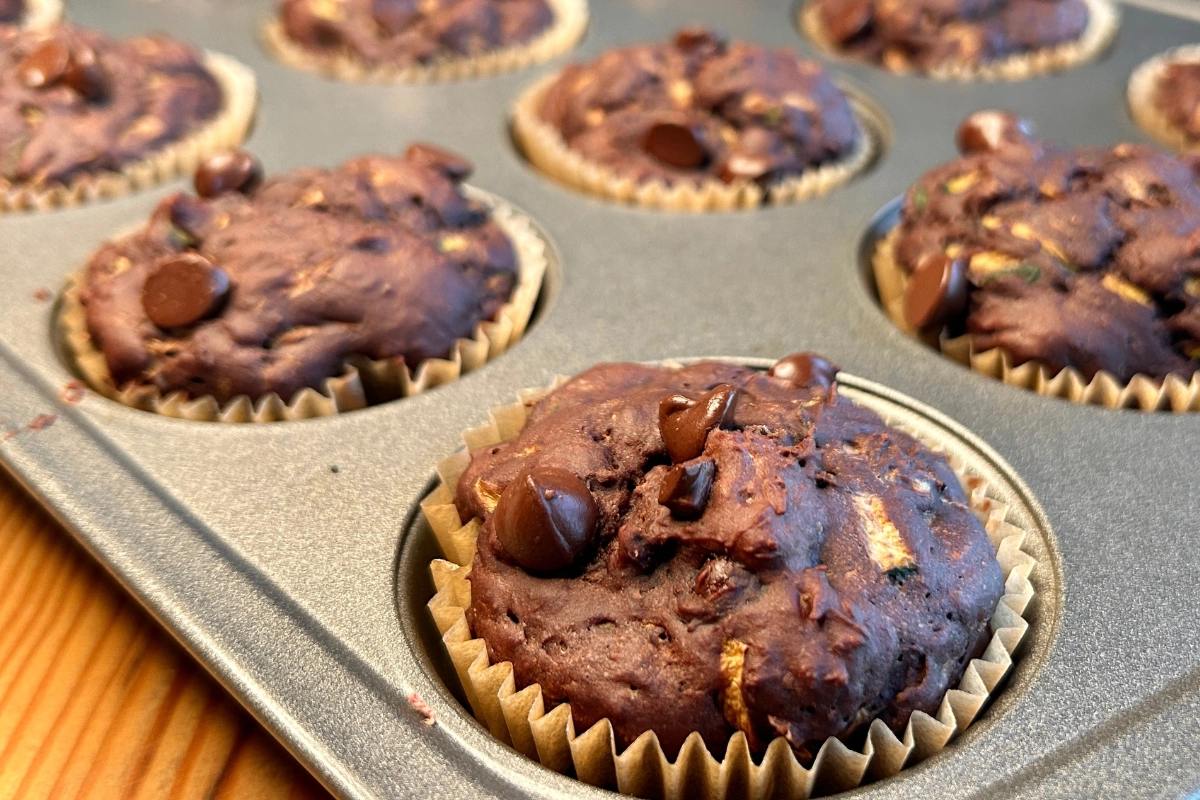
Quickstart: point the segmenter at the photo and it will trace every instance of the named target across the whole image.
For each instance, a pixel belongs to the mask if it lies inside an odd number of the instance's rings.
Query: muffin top
[[[1079,39],[1088,25],[1089,9],[1083,0],[815,0],[826,35],[843,52],[853,57],[878,63],[894,71],[926,71],[948,64],[976,65],[1013,55],[1056,46]]]
[[[911,275],[905,298],[905,313],[913,327],[970,334],[976,352],[1000,346],[1018,363],[1038,361],[1057,371],[1071,366],[1090,378],[1103,369],[1125,382],[1139,373],[1160,379],[1171,373],[1189,377],[1200,365],[1200,195],[1195,164],[1145,146],[1131,144],[1063,150],[1032,138],[1023,122],[1001,112],[979,112],[959,128],[960,157],[926,173],[907,191],[894,253],[898,264]]]
[[[353,159],[334,169],[303,169],[272,177],[258,186],[261,173],[247,154],[226,154],[203,164],[195,179],[201,197],[178,193],[161,201],[146,226],[133,235],[104,244],[88,263],[81,294],[93,343],[103,352],[118,388],[134,383],[225,401],[242,394],[254,399],[275,392],[286,402],[302,387],[319,388],[325,379],[343,374],[346,357],[403,358],[411,367],[426,358],[448,357],[457,338],[471,336],[480,321],[493,318],[510,296],[518,274],[515,249],[481,203],[467,199],[458,183],[471,171],[468,162],[429,146],[415,144],[403,158],[374,155]]]
[[[700,27],[681,30],[670,43],[636,45],[607,52],[591,63],[569,65],[546,91],[540,107],[540,117],[559,132],[568,146],[589,160],[641,181],[656,179],[668,184],[706,179],[772,181],[848,155],[860,134],[849,103],[821,66],[786,49],[770,50],[750,43],[726,43],[714,32]]]
[[[1200,61],[1178,61],[1167,64],[1155,88],[1152,100],[1155,107],[1165,116],[1172,126],[1184,132],[1189,139],[1200,140]]]
[[[756,752],[780,735],[805,759],[829,736],[845,736],[878,717],[898,731],[915,709],[932,712],[988,640],[988,623],[1004,587],[995,553],[946,460],[837,394],[833,367],[809,353],[784,358],[767,373],[708,361],[680,369],[628,364],[602,364],[582,373],[537,403],[518,437],[474,451],[455,493],[461,518],[483,518],[472,570],[469,622],[495,662],[512,661],[519,686],[538,682],[550,703],[570,702],[577,731],[608,717],[622,746],[651,729],[671,757],[693,730],[720,756],[733,732],[743,731]]]
[[[476,56],[495,50],[529,42],[552,24],[554,15],[546,0],[282,0],[280,14],[285,33],[293,41],[315,51],[341,51],[370,66],[403,66],[426,63],[447,55]]]
[[[119,170],[192,133],[217,114],[223,104],[220,87],[191,47],[162,35],[138,37],[118,42],[95,31],[58,25],[47,31],[24,31],[10,27],[0,28],[0,153],[0,188],[13,184],[34,185],[68,182],[82,174]]]

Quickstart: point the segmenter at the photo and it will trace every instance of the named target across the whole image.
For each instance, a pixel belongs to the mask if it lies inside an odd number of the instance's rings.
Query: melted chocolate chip
[[[494,511],[495,529],[503,549],[519,564],[529,571],[552,571],[569,566],[588,549],[595,534],[598,515],[597,506],[585,483],[572,473],[559,468],[539,466],[521,472],[504,490]]]
[[[912,274],[903,299],[903,311],[906,321],[916,329],[925,330],[939,327],[945,322],[965,310],[969,289],[966,277],[966,263],[962,258],[953,259],[943,254],[935,254],[922,260]]]
[[[474,169],[474,165],[468,160],[450,152],[426,143],[417,142],[410,145],[405,154],[405,159],[431,165],[440,170],[454,181],[459,182],[470,176]]]
[[[652,157],[672,167],[685,170],[699,168],[707,161],[708,155],[698,138],[694,130],[689,127],[674,123],[655,123],[647,132],[642,143],[642,149]]]
[[[194,176],[194,184],[197,194],[205,198],[211,198],[226,192],[238,191],[244,194],[251,194],[263,181],[263,168],[258,159],[247,151],[239,150],[216,154],[205,160],[197,169]]]
[[[58,80],[67,69],[71,54],[66,44],[58,39],[49,39],[27,54],[16,66],[18,79],[27,87],[38,88],[49,86]]]
[[[658,499],[659,503],[670,510],[673,516],[679,519],[692,519],[702,515],[707,504],[716,468],[715,460],[704,459],[689,465],[675,465],[668,472],[661,485]]]
[[[839,368],[817,354],[810,352],[790,354],[780,359],[767,370],[768,376],[788,381],[797,387],[818,386],[824,389],[830,388],[835,379]]]
[[[99,102],[109,95],[109,80],[93,49],[85,45],[79,45],[71,54],[66,68],[61,77],[62,83],[68,86],[89,102]]]
[[[182,253],[166,257],[159,261],[144,283],[142,301],[144,310],[152,323],[163,329],[177,328],[194,324],[214,312],[229,291],[229,279],[225,272],[198,253]]]
[[[994,152],[1006,147],[1023,145],[1028,143],[1032,134],[1032,126],[1028,121],[1007,112],[995,110],[986,110],[973,113],[962,122],[956,131],[956,143],[960,152],[964,154]]]
[[[720,384],[703,396],[694,400],[683,395],[671,395],[662,400],[659,407],[659,424],[661,436],[672,459],[677,464],[695,458],[703,452],[709,432],[719,427],[728,427],[732,425],[739,391],[729,384]]]

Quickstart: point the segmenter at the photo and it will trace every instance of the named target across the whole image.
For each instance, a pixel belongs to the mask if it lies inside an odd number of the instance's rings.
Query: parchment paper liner
[[[1131,75],[1127,89],[1127,98],[1132,118],[1141,129],[1161,143],[1181,151],[1200,151],[1200,140],[1190,138],[1184,130],[1174,125],[1156,105],[1155,101],[1158,85],[1168,66],[1173,63],[1200,63],[1200,45],[1190,45],[1173,49],[1153,57],[1142,63]]]
[[[20,27],[24,29],[40,29],[48,27],[59,21],[62,16],[63,9],[61,0],[26,0],[25,10],[20,22]]]
[[[477,56],[446,56],[427,64],[373,66],[365,64],[349,53],[325,54],[308,49],[294,42],[287,36],[279,19],[275,17],[264,24],[262,33],[266,47],[279,61],[293,68],[339,80],[363,83],[435,83],[486,77],[521,69],[550,60],[570,50],[582,37],[588,25],[588,0],[547,0],[554,14],[554,20],[549,27],[528,43],[504,48]]]
[[[898,773],[902,769],[940,751],[973,721],[1008,672],[1029,624],[1023,617],[1035,591],[1028,578],[1037,561],[1021,549],[1027,532],[1007,522],[1007,506],[990,496],[988,484],[953,454],[946,457],[962,481],[976,516],[983,522],[1007,582],[990,623],[993,636],[983,656],[970,662],[958,688],[947,691],[935,717],[915,711],[900,739],[879,719],[872,722],[861,753],[853,750],[834,737],[824,741],[810,769],[799,764],[783,737],[771,741],[759,765],[754,763],[745,736],[739,731],[731,739],[720,763],[708,752],[698,733],[690,734],[673,764],[665,756],[654,733],[646,732],[620,754],[608,719],[576,735],[568,703],[547,712],[540,685],[516,688],[511,661],[491,666],[483,639],[473,638],[464,614],[470,603],[469,572],[481,523],[478,518],[462,526],[453,502],[456,481],[470,463],[469,450],[509,440],[518,434],[535,402],[568,379],[560,375],[550,387],[522,391],[519,403],[491,410],[489,423],[463,432],[466,448],[437,465],[441,483],[420,505],[448,560],[435,560],[430,567],[437,592],[428,604],[476,718],[497,738],[545,766],[591,784],[642,797],[703,798],[710,800],[780,797],[802,798],[845,790]]]
[[[252,123],[257,97],[255,75],[249,68],[229,56],[207,51],[204,55],[204,65],[220,85],[224,103],[217,115],[196,132],[116,171],[106,171],[81,175],[67,184],[60,183],[34,187],[19,184],[0,190],[0,214],[17,211],[44,211],[78,205],[102,198],[113,198],[148,189],[186,174],[191,174],[202,160],[212,154],[237,147],[248,135]]]
[[[854,91],[841,87],[850,102],[860,131],[851,153],[839,160],[810,168],[798,175],[786,178],[765,190],[752,180],[741,180],[728,184],[715,178],[706,178],[699,182],[682,182],[672,187],[659,180],[640,182],[609,167],[589,161],[577,151],[570,148],[559,132],[540,118],[539,109],[545,93],[561,73],[555,73],[539,80],[519,96],[512,113],[512,131],[526,158],[548,176],[575,189],[611,200],[662,210],[685,211],[723,211],[757,207],[767,203],[795,203],[825,194],[844,184],[871,164],[880,148],[880,123],[866,100]]]
[[[892,256],[899,229],[893,229],[877,246],[872,259],[873,271],[882,306],[893,323],[902,330],[976,372],[1000,380],[1009,385],[1031,390],[1046,396],[1063,398],[1077,403],[1149,411],[1168,410],[1176,412],[1200,411],[1200,371],[1192,375],[1190,382],[1171,374],[1164,381],[1142,374],[1135,375],[1128,383],[1122,383],[1111,373],[1100,370],[1090,382],[1075,368],[1067,368],[1055,373],[1047,366],[1034,360],[1015,366],[1011,355],[1000,347],[977,353],[968,334],[950,338],[945,331],[923,335],[909,326],[903,315],[903,297],[909,278]]]
[[[508,303],[501,307],[494,321],[481,321],[471,339],[458,339],[447,359],[426,359],[410,370],[402,357],[374,360],[361,355],[348,358],[343,375],[328,378],[319,392],[308,387],[298,391],[287,404],[274,392],[253,402],[245,395],[234,398],[222,407],[212,395],[192,399],[181,390],[163,396],[155,386],[131,385],[119,390],[114,384],[105,357],[92,343],[80,294],[82,272],[73,275],[64,291],[58,322],[61,337],[79,372],[93,389],[125,405],[166,416],[197,421],[261,423],[322,417],[366,407],[369,397],[377,402],[414,395],[450,381],[500,355],[523,336],[539,294],[547,265],[546,244],[529,219],[500,199],[471,187],[463,187],[467,195],[490,206],[492,218],[512,241],[518,260],[518,282]]]
[[[1089,21],[1080,39],[1051,47],[977,64],[956,62],[941,65],[921,74],[939,80],[978,81],[1016,81],[1067,70],[1091,61],[1104,52],[1115,38],[1120,22],[1120,15],[1115,3],[1110,0],[1084,0],[1089,10]],[[813,0],[808,0],[797,13],[799,29],[816,45],[828,54],[844,58],[849,58],[829,37]],[[912,74],[916,71],[888,70],[902,74]]]

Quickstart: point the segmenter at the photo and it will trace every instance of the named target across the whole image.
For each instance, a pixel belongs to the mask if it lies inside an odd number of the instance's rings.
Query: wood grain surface
[[[0,471],[0,800],[11,798],[152,798],[189,799],[328,798],[329,794],[113,581],[10,477]]]

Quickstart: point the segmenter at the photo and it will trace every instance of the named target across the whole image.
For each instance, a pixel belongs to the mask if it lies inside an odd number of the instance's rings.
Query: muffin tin
[[[868,797],[1079,797],[1104,791],[1126,797],[1182,796],[1200,785],[1194,742],[1200,733],[1200,556],[1194,531],[1200,516],[1199,417],[1090,408],[1042,397],[973,374],[898,332],[877,306],[861,253],[873,216],[923,171],[953,155],[953,126],[977,107],[1005,107],[1031,117],[1045,137],[1068,145],[1145,141],[1124,108],[1124,84],[1133,67],[1160,50],[1200,40],[1200,23],[1127,6],[1117,44],[1101,61],[1062,75],[1012,84],[945,84],[837,62],[833,73],[866,92],[889,116],[888,142],[875,168],[838,192],[803,204],[719,215],[676,215],[622,207],[579,194],[545,179],[522,160],[508,136],[506,111],[523,88],[564,61],[478,82],[402,87],[339,84],[289,70],[268,57],[255,38],[272,4],[223,0],[94,0],[69,7],[73,20],[123,36],[157,28],[237,58],[257,71],[262,103],[250,146],[272,171],[340,161],[366,151],[398,152],[412,139],[426,139],[460,151],[478,164],[471,182],[519,206],[544,228],[556,250],[538,312],[527,336],[506,355],[452,384],[413,398],[324,420],[251,426],[182,422],[127,409],[87,391],[76,405],[70,374],[53,338],[54,295],[101,241],[140,222],[173,187],[67,211],[0,217],[0,458],[133,593],[330,788],[344,797],[612,797],[524,760],[491,738],[461,707],[430,643],[428,560],[436,553],[416,510],[438,460],[456,448],[460,432],[525,388],[603,360],[647,360],[708,355],[772,358],[800,349],[820,350],[856,376],[847,385],[941,435],[947,446],[990,466],[1042,533],[1049,573],[1031,642],[996,704],[947,751],[896,777],[854,792]],[[618,44],[667,37],[679,24],[701,20],[739,38],[815,52],[793,29],[789,0],[593,0],[590,33],[569,58],[587,58]],[[437,713],[431,727],[409,701],[410,692]]]

